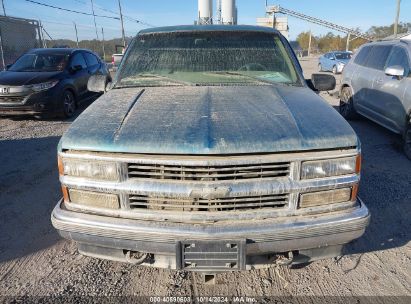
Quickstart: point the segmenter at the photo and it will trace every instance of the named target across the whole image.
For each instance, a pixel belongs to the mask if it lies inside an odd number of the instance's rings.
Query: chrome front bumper
[[[80,252],[86,255],[120,261],[126,261],[125,251],[137,251],[151,254],[151,258],[142,265],[173,269],[179,269],[178,259],[180,242],[188,240],[204,241],[209,240],[245,240],[245,262],[242,270],[269,266],[275,254],[293,251],[298,254],[293,263],[299,263],[339,255],[343,245],[361,236],[369,222],[370,216],[368,209],[359,199],[357,206],[346,210],[314,215],[283,217],[260,220],[221,222],[202,224],[195,224],[149,221],[103,216],[70,211],[65,208],[64,204],[61,200],[52,212],[51,218],[53,225],[63,237],[78,242]]]

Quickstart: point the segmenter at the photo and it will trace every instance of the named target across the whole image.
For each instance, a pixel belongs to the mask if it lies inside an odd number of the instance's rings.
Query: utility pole
[[[123,19],[122,10],[120,0],[118,0],[119,9],[121,25],[122,33],[122,38],[123,44],[124,50],[126,46],[125,35]]]
[[[76,37],[77,47],[78,49],[79,47],[78,32],[77,29],[76,24],[77,23],[73,22],[75,30]]]
[[[347,35],[346,48],[347,53],[349,50],[350,41],[351,33],[348,33]]]
[[[89,0],[91,1],[92,8],[92,12],[94,20],[95,29],[97,40],[99,40],[99,38],[97,28],[95,14],[94,9],[94,5],[93,0]]]
[[[400,6],[401,0],[397,0],[397,5],[396,16],[394,26],[394,37],[397,38],[398,31],[398,27],[400,11]]]
[[[3,12],[4,16],[6,16],[6,13],[4,4],[4,0],[1,0]]]
[[[106,56],[105,51],[105,44],[104,31],[103,27],[101,28],[102,34],[102,43],[103,57],[103,61],[105,61],[105,54]]]
[[[40,25],[43,32],[43,38],[45,33],[49,38],[51,42],[52,40],[53,42],[53,39],[45,29],[42,25],[40,21]],[[43,47],[47,48],[47,44],[46,39],[42,40],[44,41],[44,45],[46,45]]]
[[[309,34],[309,38],[308,53],[308,58],[311,54],[311,48],[312,36],[312,32],[310,28]]]
[[[41,29],[42,27],[41,20],[38,20],[38,24],[37,31],[39,36],[39,40],[40,44],[39,42],[40,47],[45,47],[45,41],[43,33]]]

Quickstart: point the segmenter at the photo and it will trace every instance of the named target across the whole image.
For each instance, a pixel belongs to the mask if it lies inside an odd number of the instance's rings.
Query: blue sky
[[[359,27],[365,32],[371,25],[387,25],[393,23],[396,6],[396,0],[345,0],[341,1],[313,0],[309,1],[295,0],[269,0],[270,5],[278,4],[286,8],[348,27]],[[79,33],[79,39],[92,39],[96,37],[94,27],[93,18],[39,6],[22,0],[3,0],[8,15],[41,20],[45,28],[53,38],[66,38],[75,39],[73,22],[76,22]],[[124,14],[156,26],[183,24],[192,24],[197,15],[197,0],[121,0]],[[265,9],[265,0],[237,0],[237,4],[240,24],[256,24],[256,17],[263,17]],[[290,38],[294,39],[300,32],[310,30],[316,35],[328,33],[328,29],[289,17]],[[37,0],[35,1],[85,12],[91,12],[90,0]],[[119,21],[101,18],[96,19],[99,30],[99,35],[101,39],[101,27],[103,27],[106,39],[121,36]],[[118,11],[117,0],[94,0],[96,14],[115,16],[111,13],[101,10],[101,8]],[[411,22],[411,0],[402,0],[400,21]],[[135,35],[139,29],[146,27],[129,20],[125,20],[126,35]]]

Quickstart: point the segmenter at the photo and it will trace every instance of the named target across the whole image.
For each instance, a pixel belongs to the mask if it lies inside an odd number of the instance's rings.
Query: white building
[[[274,16],[268,16],[270,17],[265,17],[257,18],[257,25],[260,26],[268,27],[277,29],[288,41],[289,37],[289,34],[288,17],[284,16],[280,17]]]

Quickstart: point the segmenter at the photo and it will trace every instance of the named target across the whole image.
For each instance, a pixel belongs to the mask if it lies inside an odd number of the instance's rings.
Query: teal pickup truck
[[[250,26],[181,26],[146,29],[139,33],[128,47],[113,83],[107,83],[99,76],[91,77],[88,89],[106,93],[84,111],[63,136],[58,147],[59,170],[63,196],[52,213],[52,223],[63,237],[77,242],[80,253],[90,256],[148,266],[206,272],[238,271],[277,265],[291,265],[340,255],[343,245],[361,236],[364,232],[370,217],[367,207],[357,196],[360,177],[361,153],[359,139],[347,122],[314,91],[335,89],[334,76],[314,74],[311,80],[304,80],[300,66],[287,41],[274,29]]]

